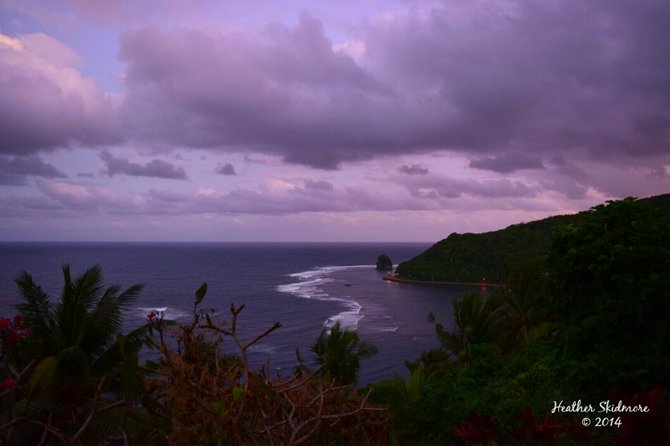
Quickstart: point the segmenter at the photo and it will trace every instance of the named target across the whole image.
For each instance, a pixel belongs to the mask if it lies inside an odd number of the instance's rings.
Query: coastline
[[[504,284],[500,284],[485,282],[458,282],[446,281],[424,280],[409,279],[391,275],[387,274],[382,279],[390,282],[405,283],[409,284],[432,285],[462,285],[469,286],[492,287],[504,287]]]

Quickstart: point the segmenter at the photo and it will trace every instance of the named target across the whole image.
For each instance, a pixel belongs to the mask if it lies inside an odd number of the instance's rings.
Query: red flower
[[[480,444],[495,445],[498,443],[494,440],[498,437],[498,433],[492,419],[488,416],[480,416],[472,412],[470,414],[462,425],[458,426],[454,429],[454,434],[472,444]]]
[[[650,390],[638,392],[628,397],[619,397],[611,393],[610,397],[615,401],[622,400],[627,406],[648,408],[650,412],[625,412],[620,414],[621,422],[621,428],[616,430],[613,434],[613,438],[619,445],[626,446],[638,444],[670,445],[670,394],[662,386],[658,385]],[[620,415],[615,413],[615,417]]]
[[[26,327],[22,322],[22,316],[20,315],[18,315],[14,317],[14,325],[15,329],[25,329]]]
[[[12,377],[9,377],[3,381],[0,385],[0,391],[3,391],[8,389],[12,387],[16,384],[16,378]]]
[[[0,331],[4,331],[5,330],[9,327],[11,323],[10,319],[4,318],[0,318]]]

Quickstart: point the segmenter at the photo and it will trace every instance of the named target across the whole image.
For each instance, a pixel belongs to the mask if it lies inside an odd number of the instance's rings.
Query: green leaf
[[[33,395],[35,391],[41,391],[50,387],[53,383],[58,364],[56,357],[50,356],[43,359],[33,372],[30,378],[29,385],[29,391],[30,395]]]
[[[224,407],[222,403],[220,402],[216,402],[212,404],[212,408],[217,415],[221,415],[224,411]]]
[[[240,386],[234,386],[232,390],[234,400],[237,401],[241,396],[243,392],[243,388]]]
[[[254,384],[258,389],[260,391],[264,394],[269,397],[275,397],[276,393],[272,387],[265,383],[261,377],[257,375],[251,375],[250,377]]]
[[[146,360],[145,363],[145,367],[150,370],[155,371],[159,369],[160,365],[159,363],[151,360]]]
[[[124,343],[125,345],[125,337],[123,334],[119,333],[117,335],[117,343],[122,356],[125,356]]]
[[[207,283],[203,283],[200,288],[196,291],[195,296],[195,304],[197,305],[201,303],[205,296],[207,291]]]

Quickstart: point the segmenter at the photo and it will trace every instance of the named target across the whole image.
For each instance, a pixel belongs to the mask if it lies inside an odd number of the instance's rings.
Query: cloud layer
[[[119,1],[112,4],[72,0],[44,3],[27,0],[0,4],[0,198],[5,216],[37,221],[34,216],[72,210],[86,215],[239,217],[298,217],[322,218],[368,212],[423,213],[413,224],[468,210],[491,219],[495,210],[522,210],[532,216],[576,210],[610,198],[658,194],[670,191],[670,2],[614,0],[540,2],[529,0],[380,1],[376,2],[294,2],[280,8],[273,2],[196,2]],[[147,14],[161,3],[161,12]]]
[[[630,158],[645,160],[667,156],[670,134],[670,45],[665,26],[670,19],[670,6],[663,2],[598,1],[586,3],[574,0],[551,4],[523,0],[500,2],[483,9],[475,2],[460,0],[429,9],[417,9],[360,23],[345,44],[328,37],[321,19],[303,13],[293,27],[277,23],[250,29],[231,28],[146,27],[122,34],[118,57],[126,66],[123,95],[114,102],[77,68],[82,63],[72,50],[45,34],[28,34],[15,39],[4,35],[0,43],[0,152],[25,155],[80,144],[92,146],[122,141],[172,148],[206,148],[217,151],[259,151],[281,156],[288,162],[326,169],[338,168],[344,161],[367,160],[383,155],[445,150],[471,154],[474,167],[505,173],[520,169],[541,168],[543,159],[556,155],[615,162]],[[120,8],[95,10],[95,16],[120,16]]]
[[[258,31],[212,32],[180,28],[165,30],[150,28],[123,35],[120,56],[128,65],[123,116],[133,138],[158,143],[225,150],[242,147],[282,155],[286,161],[326,169],[337,168],[343,161],[362,160],[386,154],[449,150],[473,154],[473,166],[502,172],[541,167],[541,159],[557,153],[605,162],[631,157],[641,159],[667,155],[670,121],[670,67],[666,55],[670,53],[670,44],[664,24],[670,20],[670,6],[660,2],[592,2],[568,1],[550,5],[533,2],[503,2],[504,7],[480,8],[476,2],[457,1],[421,14],[409,13],[370,23],[359,29],[364,52],[355,59],[329,40],[319,19],[304,14],[293,28],[275,24]]]

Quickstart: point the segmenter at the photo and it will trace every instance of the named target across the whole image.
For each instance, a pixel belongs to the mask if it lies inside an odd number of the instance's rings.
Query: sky
[[[434,242],[454,232],[484,232],[553,215],[578,212],[608,200],[670,193],[670,3],[666,0],[443,0],[285,0],[0,0],[0,241],[363,241]]]

